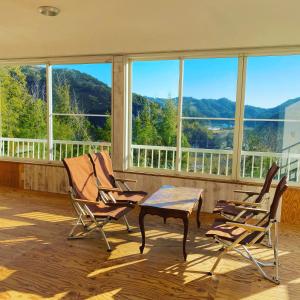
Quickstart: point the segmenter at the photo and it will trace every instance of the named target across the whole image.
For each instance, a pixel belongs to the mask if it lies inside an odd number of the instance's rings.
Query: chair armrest
[[[269,211],[264,209],[251,207],[241,206],[236,206],[236,209],[243,211],[245,210],[246,211],[250,211],[258,213],[265,213],[265,214],[269,213]]]
[[[110,192],[121,192],[123,191],[119,188],[115,188],[105,187],[104,187],[101,186],[97,188],[101,191]]]
[[[239,205],[252,206],[254,207],[262,205],[260,203],[250,202],[245,201],[233,200],[225,200],[224,202],[228,203],[228,205],[232,204]]]
[[[137,180],[133,179],[129,179],[115,178],[115,181],[126,182],[137,182]]]
[[[129,207],[133,208],[135,207],[134,204],[131,203],[126,201],[121,201],[123,202],[106,202],[105,205],[113,207]]]
[[[82,203],[87,204],[97,205],[97,202],[95,201],[91,201],[83,199],[73,198],[72,199],[73,201]]]
[[[226,222],[225,224],[229,226],[235,227],[239,227],[248,230],[246,231],[251,231],[255,232],[256,231],[265,232],[266,230],[266,228],[264,227],[262,227],[254,225],[248,224],[244,224],[232,222]]]
[[[249,196],[258,195],[261,193],[254,191],[239,190],[234,190],[235,193],[239,193],[246,194]]]

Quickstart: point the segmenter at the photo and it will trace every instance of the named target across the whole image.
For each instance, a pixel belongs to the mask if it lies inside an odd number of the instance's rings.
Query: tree
[[[44,138],[46,135],[46,106],[42,99],[35,98],[28,91],[26,83],[26,76],[20,67],[13,67],[9,66],[0,68],[1,92],[1,116],[2,136],[20,138]]]
[[[97,136],[101,141],[110,142],[111,142],[111,128],[112,120],[110,115],[109,117],[107,117],[104,124],[102,128],[98,129],[98,133],[99,132]]]

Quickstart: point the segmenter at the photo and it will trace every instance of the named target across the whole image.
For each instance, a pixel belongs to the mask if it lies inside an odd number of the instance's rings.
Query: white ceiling
[[[181,50],[193,50],[226,48],[295,45],[300,45],[300,0],[42,0],[0,0],[0,59],[7,58],[43,57],[96,54],[133,53]],[[56,17],[44,17],[37,12],[37,7],[41,5],[53,5],[61,8],[61,14]]]

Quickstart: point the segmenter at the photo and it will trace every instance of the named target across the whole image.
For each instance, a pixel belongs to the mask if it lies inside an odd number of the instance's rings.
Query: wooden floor
[[[300,299],[300,226],[280,226],[281,285],[277,286],[261,278],[252,265],[245,261],[235,254],[225,256],[214,278],[205,275],[214,262],[218,247],[205,238],[203,234],[208,226],[208,216],[202,216],[204,223],[200,230],[196,230],[195,219],[191,220],[188,248],[188,258],[186,263],[182,258],[182,225],[175,220],[169,220],[165,226],[160,218],[147,216],[145,219],[147,243],[144,255],[139,254],[140,234],[137,224],[137,212],[133,212],[129,219],[134,227],[132,234],[127,233],[123,224],[107,224],[106,231],[114,251],[110,253],[106,252],[103,242],[97,234],[92,239],[67,241],[66,237],[73,221],[73,216],[70,204],[66,196],[53,195],[0,188],[0,299],[281,299]],[[262,246],[252,252],[266,260],[272,257],[272,251]]]

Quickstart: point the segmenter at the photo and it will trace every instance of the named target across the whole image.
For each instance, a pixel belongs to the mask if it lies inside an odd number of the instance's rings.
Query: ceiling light
[[[38,7],[38,10],[42,15],[47,16],[57,16],[59,14],[60,10],[59,8],[50,6],[42,6]]]

